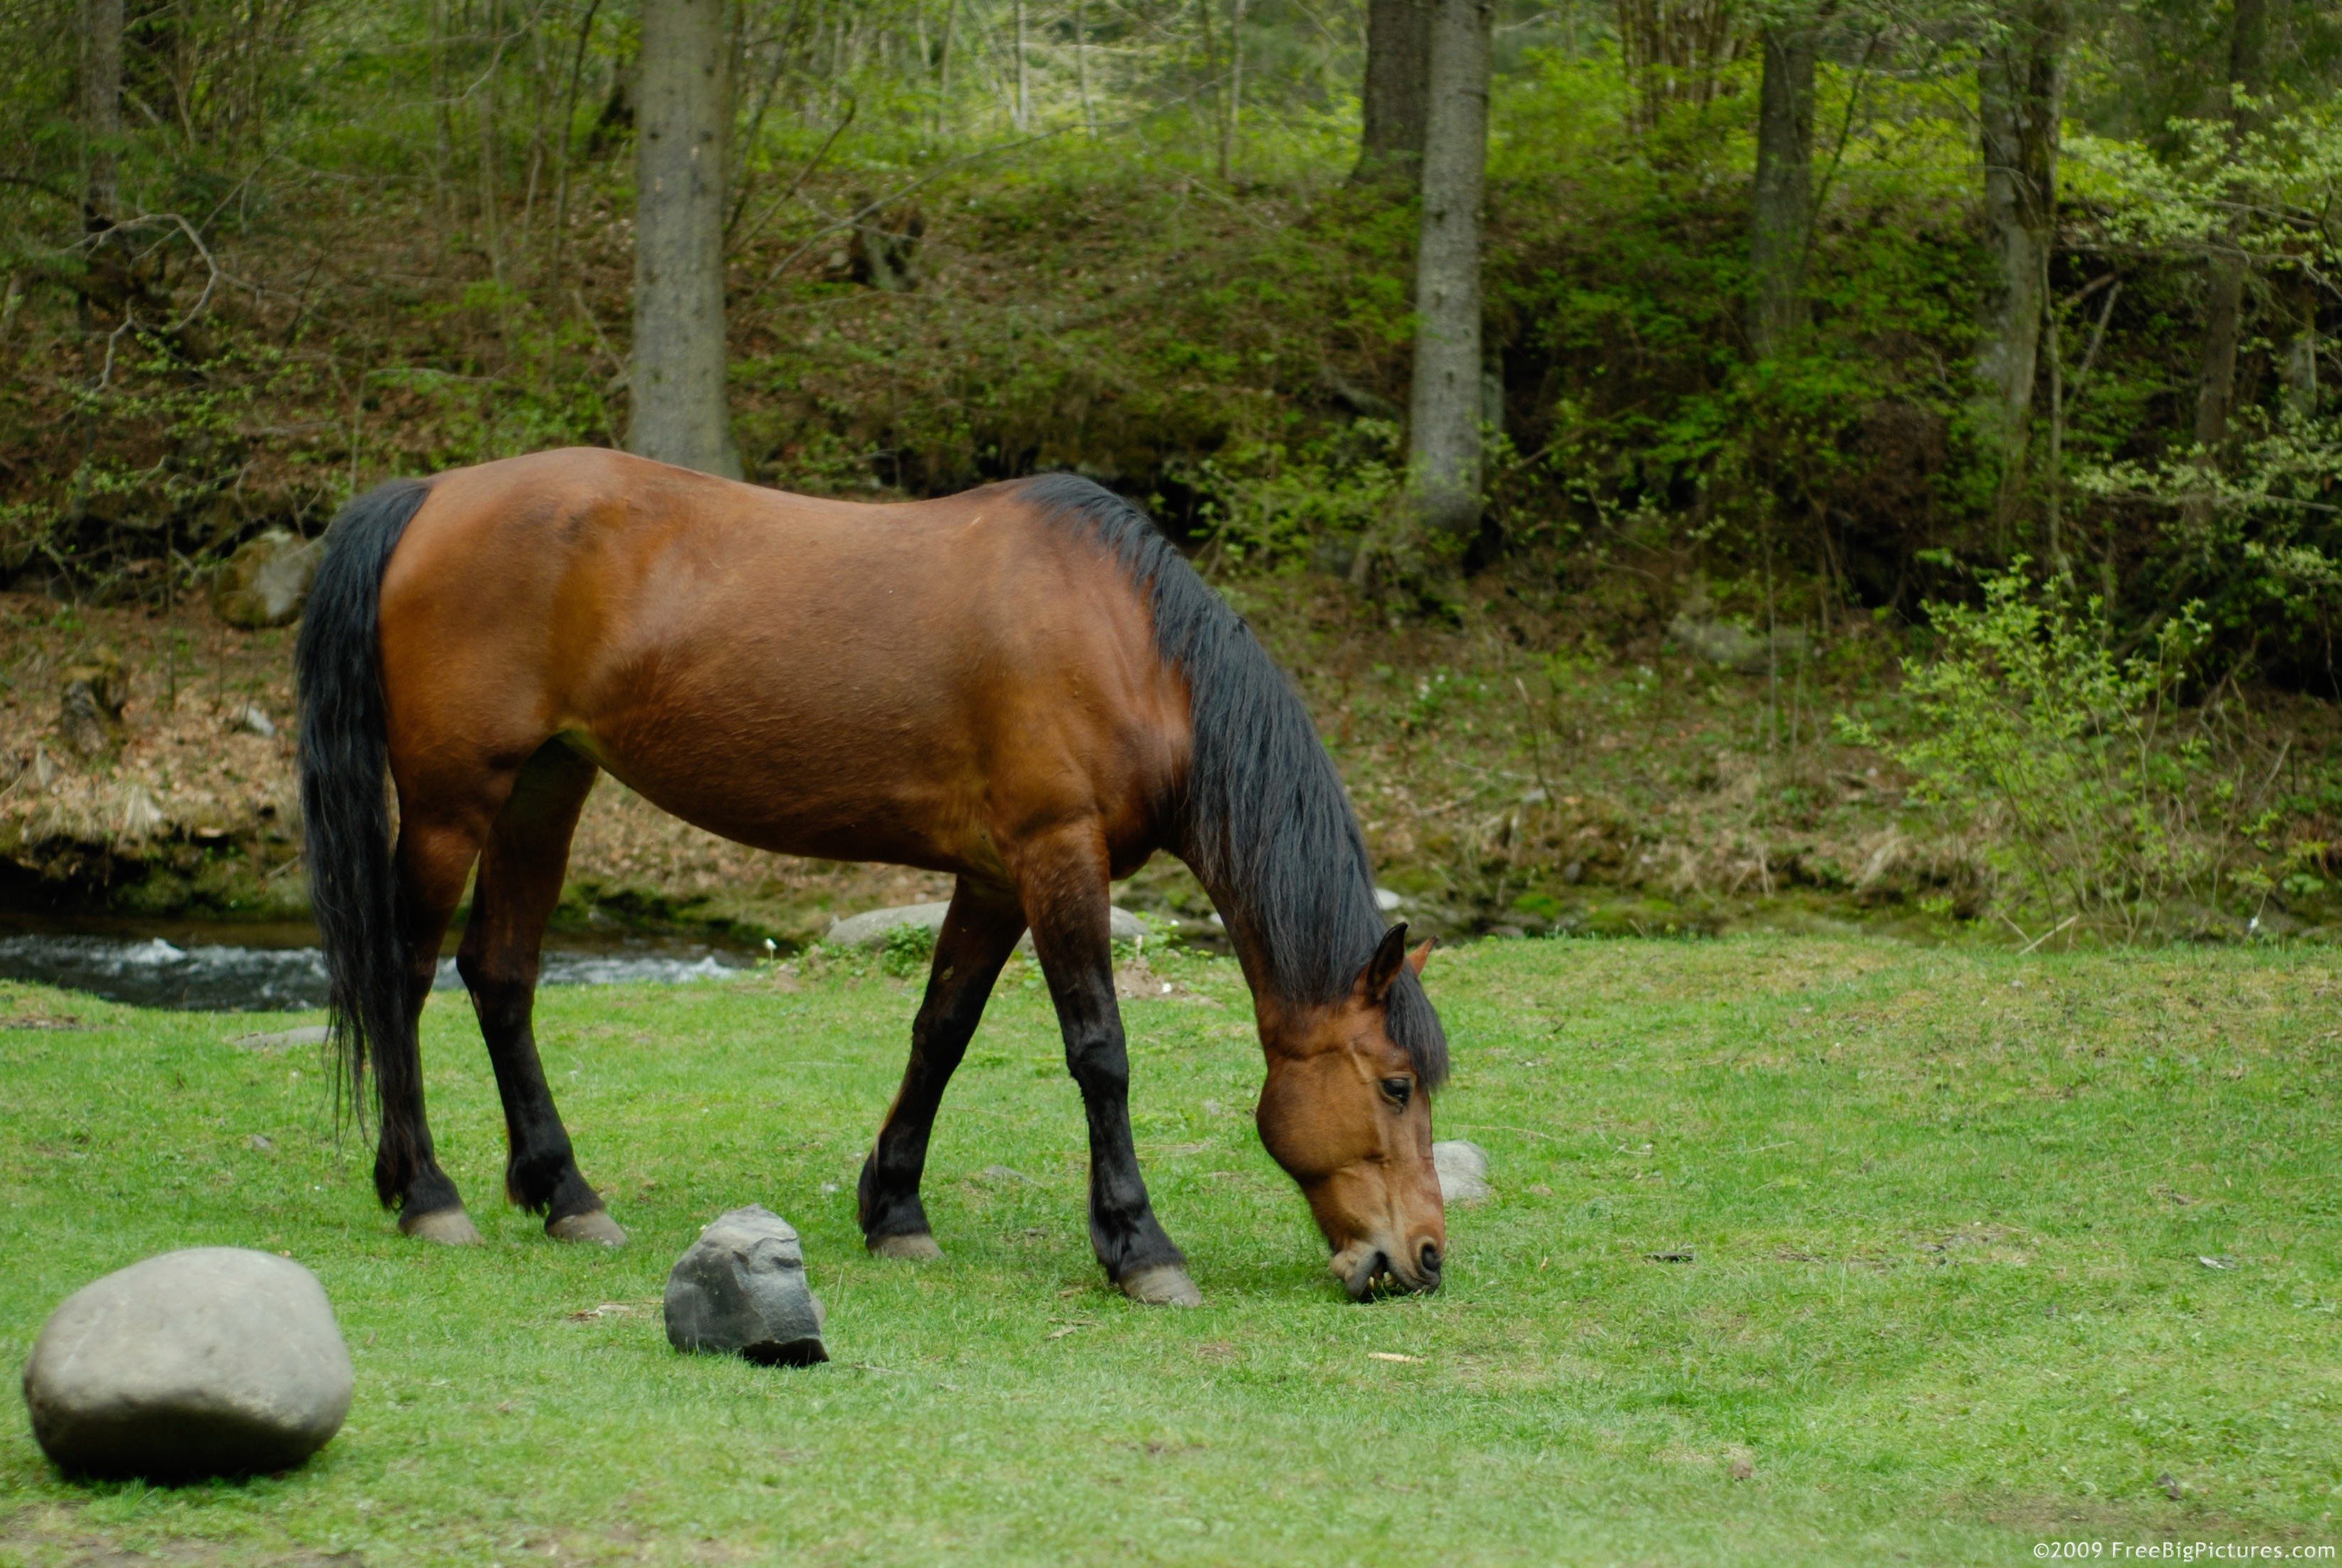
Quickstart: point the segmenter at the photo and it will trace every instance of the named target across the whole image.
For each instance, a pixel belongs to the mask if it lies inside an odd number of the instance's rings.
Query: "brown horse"
[[[1108,884],[1166,849],[1194,867],[1221,912],[1252,991],[1268,1071],[1256,1121],[1266,1149],[1303,1188],[1348,1291],[1437,1286],[1446,1233],[1431,1151],[1429,1097],[1446,1074],[1446,1044],[1399,927],[1383,930],[1360,830],[1302,704],[1247,630],[1136,509],[1088,481],[1056,474],[908,504],[859,504],[778,494],[603,450],[563,450],[382,485],[337,518],[299,638],[302,785],[310,872],[332,982],[333,1034],[355,1090],[371,1071],[380,1125],[375,1184],[405,1233],[453,1243],[478,1240],[425,1125],[416,1026],[445,927],[476,863],[477,881],[458,959],[492,1061],[508,1129],[507,1194],[560,1238],[619,1244],[626,1238],[579,1172],[540,1064],[530,1022],[541,946],[582,803],[601,770],[690,823],[765,850],[946,870],[957,877],[899,1090],[860,1176],[858,1216],[873,1253],[936,1257],[918,1190],[932,1123],[997,974],[1029,924],[1089,1122],[1091,1240],[1110,1277],[1138,1300],[1190,1303],[1200,1298],[1151,1208],[1134,1150],[1110,951]],[[394,843],[385,774],[399,804]]]

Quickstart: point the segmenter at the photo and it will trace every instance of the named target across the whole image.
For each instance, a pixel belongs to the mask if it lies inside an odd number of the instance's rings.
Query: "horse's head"
[[[1268,1154],[1299,1183],[1333,1252],[1331,1268],[1354,1298],[1364,1298],[1384,1279],[1410,1292],[1437,1289],[1446,1245],[1443,1201],[1434,1164],[1429,1098],[1417,1057],[1394,1040],[1389,1024],[1393,995],[1403,967],[1419,976],[1432,944],[1407,953],[1405,924],[1391,928],[1346,997],[1328,1006],[1264,1013],[1262,1032],[1268,1070],[1256,1120]]]

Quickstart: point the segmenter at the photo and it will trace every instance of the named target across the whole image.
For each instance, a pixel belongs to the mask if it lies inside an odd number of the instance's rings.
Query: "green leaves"
[[[2142,649],[2120,652],[2101,600],[2079,594],[2069,581],[2036,584],[2022,556],[2007,570],[1983,578],[1981,604],[1929,604],[1938,642],[1933,657],[1906,660],[1906,691],[1921,722],[1917,735],[1899,744],[1881,737],[1867,723],[1840,720],[1844,738],[1887,751],[1917,776],[1916,799],[1946,808],[1985,835],[2016,905],[2074,915],[2128,942],[2166,923],[2189,921],[2217,901],[2239,852],[2249,847],[2240,783],[2203,711],[2184,709],[2177,698],[2211,633],[2194,602],[2167,618]]]

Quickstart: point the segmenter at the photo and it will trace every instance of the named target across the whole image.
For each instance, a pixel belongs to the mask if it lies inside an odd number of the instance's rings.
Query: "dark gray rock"
[[[1485,1150],[1466,1139],[1434,1143],[1433,1154],[1444,1204],[1467,1206],[1486,1200],[1492,1192],[1487,1181],[1488,1157]]]
[[[289,1259],[245,1249],[213,1247],[175,1252],[145,1260],[86,1285],[61,1304],[44,1327],[24,1372],[24,1392],[37,1442],[59,1467],[72,1473],[171,1481],[285,1470],[299,1464],[333,1437],[347,1413],[355,1383],[352,1364],[325,1294],[312,1273]]]
[[[671,1272],[665,1293],[665,1316],[669,1340],[679,1351],[736,1353],[759,1364],[808,1365],[829,1359],[821,1337],[825,1311],[807,1283],[799,1235],[786,1222],[758,1204],[728,1211],[709,1225]]]

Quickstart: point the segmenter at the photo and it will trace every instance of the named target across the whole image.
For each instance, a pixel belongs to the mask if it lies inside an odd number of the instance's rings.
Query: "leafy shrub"
[[[2286,417],[2235,444],[2224,468],[2213,454],[2193,447],[2167,454],[2154,463],[2123,462],[2085,467],[2075,475],[2078,490],[2113,502],[2147,503],[2166,512],[2164,557],[2146,586],[2151,591],[2177,587],[2204,596],[2213,630],[2233,644],[2257,647],[2264,671],[2290,658],[2324,663],[2329,679],[2335,632],[2342,621],[2342,524],[2337,522],[2334,501],[2342,492],[2342,418]]]
[[[1305,563],[1316,554],[1323,564],[1356,550],[1370,534],[1387,528],[1393,518],[1403,463],[1396,423],[1361,419],[1331,440],[1311,444],[1297,454],[1276,443],[1245,443],[1218,454],[1173,467],[1203,498],[1197,519],[1220,563],[1268,570]]]
[[[2077,597],[2068,584],[2034,584],[2021,557],[2006,572],[1984,579],[1981,605],[1930,604],[1939,640],[1933,657],[1906,660],[1906,692],[1924,725],[1917,738],[1900,745],[1882,741],[1865,722],[1840,719],[1844,738],[1887,751],[1917,776],[1916,798],[1946,807],[1985,830],[1994,864],[2020,905],[2133,940],[2187,906],[2214,904],[2233,884],[2232,864],[2263,824],[2248,821],[2237,773],[2226,765],[2208,710],[2186,708],[2178,700],[2191,659],[2209,633],[2194,603],[2166,621],[2144,652],[2117,653],[2102,601]]]
[[[908,924],[895,926],[887,933],[879,964],[886,974],[905,978],[915,978],[926,973],[932,961],[936,944],[936,932],[923,925]]]

